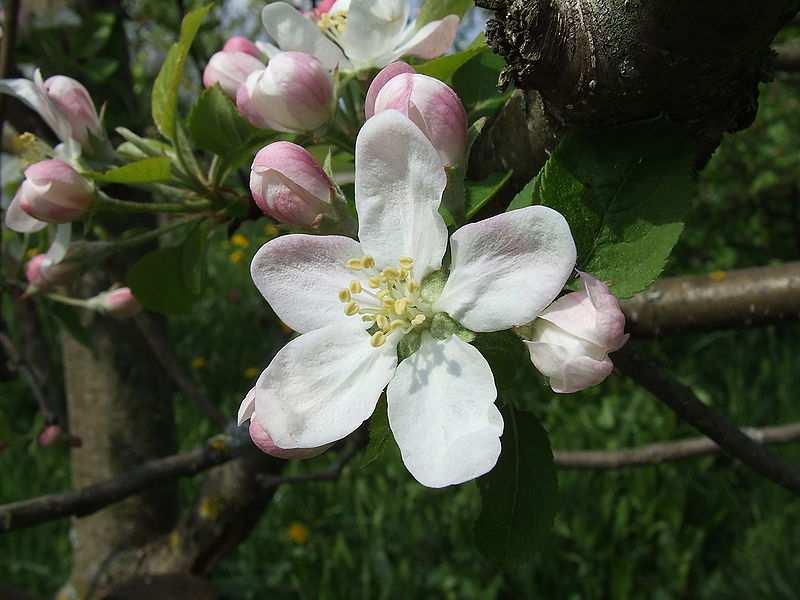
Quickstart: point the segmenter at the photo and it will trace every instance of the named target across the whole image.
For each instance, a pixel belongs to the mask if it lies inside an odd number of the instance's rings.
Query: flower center
[[[318,27],[325,33],[333,37],[343,34],[346,29],[347,23],[347,12],[343,11],[337,11],[337,13],[332,15],[328,13],[321,14],[317,22]]]
[[[406,334],[428,322],[430,309],[420,295],[421,286],[413,277],[414,259],[401,256],[396,267],[387,267],[382,270],[376,268],[374,258],[367,256],[349,259],[346,264],[347,268],[362,275],[362,280],[353,280],[347,288],[339,291],[339,300],[345,304],[344,311],[347,316],[360,316],[363,321],[373,324],[370,342],[373,347],[382,347],[389,335],[397,331]],[[362,282],[366,278],[366,289]]]

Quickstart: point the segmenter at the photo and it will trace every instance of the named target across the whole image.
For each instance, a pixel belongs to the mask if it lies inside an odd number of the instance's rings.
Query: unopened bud
[[[425,134],[437,150],[445,167],[456,167],[464,162],[467,144],[467,115],[462,103],[453,89],[439,80],[425,75],[403,72],[387,80],[387,76],[403,68],[396,63],[386,67],[385,71],[378,74],[369,91],[366,109],[367,118],[386,110],[397,110],[414,122]],[[370,112],[370,97],[374,97],[374,104]]]
[[[44,82],[44,88],[49,97],[59,108],[70,125],[72,130],[72,137],[84,147],[90,144],[90,136],[99,137],[102,133],[102,126],[94,103],[87,89],[78,81],[69,77],[57,75],[49,78]]]
[[[66,223],[80,219],[87,211],[93,202],[92,185],[65,162],[55,159],[38,162],[25,170],[25,178],[18,193],[20,206],[25,213],[40,221],[52,223]]]
[[[128,287],[123,287],[104,292],[89,300],[90,306],[97,310],[115,318],[122,319],[130,318],[137,315],[144,309]]]
[[[239,89],[245,82],[250,74],[265,70],[265,65],[257,57],[245,52],[224,50],[213,55],[206,67],[203,74],[203,84],[207,89],[218,83],[227,96],[235,99]]]
[[[38,291],[45,291],[51,287],[65,284],[72,280],[78,273],[79,267],[76,263],[68,262],[53,263],[44,255],[37,255],[28,261],[25,267],[25,271],[26,277],[31,287]]]
[[[300,226],[311,227],[318,223],[320,215],[331,215],[331,204],[333,197],[333,187],[331,181],[310,153],[298,145],[288,142],[276,142],[262,149],[256,156],[251,169],[250,187],[255,202],[264,213],[283,223]]]
[[[56,425],[49,425],[44,427],[38,436],[37,441],[40,446],[45,447],[51,446],[58,442],[62,436],[63,432],[60,426]]]
[[[331,76],[318,59],[308,54],[297,52],[281,52],[270,60],[265,70],[250,74],[245,83],[238,89],[237,104],[240,112],[256,127],[286,132],[309,132],[318,129],[332,117],[335,106]]]
[[[250,55],[256,58],[261,59],[262,54],[256,45],[250,39],[240,36],[236,36],[227,40],[223,47],[223,52],[242,52]]]

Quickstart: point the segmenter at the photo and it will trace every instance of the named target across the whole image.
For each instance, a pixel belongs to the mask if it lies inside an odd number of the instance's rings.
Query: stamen
[[[348,316],[353,316],[359,313],[359,306],[357,302],[351,302],[346,305],[345,310],[345,314]]]
[[[389,330],[393,332],[399,329],[404,329],[408,326],[408,322],[407,321],[399,320],[399,319],[391,322],[389,326]]]
[[[401,272],[396,269],[392,267],[388,267],[383,270],[382,274],[385,279],[390,280],[396,280],[400,278]]]
[[[414,326],[418,326],[425,322],[427,317],[423,314],[418,314],[411,320],[411,324]]]
[[[365,269],[371,269],[375,267],[375,261],[373,257],[369,256],[365,256],[362,260],[362,263]]]
[[[409,293],[414,294],[418,293],[420,290],[420,284],[413,280],[412,280],[408,282],[407,287]]]
[[[399,265],[404,269],[408,269],[408,270],[412,269],[414,264],[414,260],[412,258],[408,257],[401,257],[399,260]]]
[[[376,348],[380,347],[385,344],[386,339],[386,335],[383,331],[379,331],[372,335],[370,341],[371,345]]]
[[[338,297],[341,302],[346,303],[351,301],[351,293],[349,289],[343,289],[338,293]]]
[[[372,276],[368,278],[368,283],[369,287],[373,289],[379,289],[383,280],[381,276]]]
[[[388,329],[390,324],[389,320],[386,316],[381,314],[376,317],[376,323],[380,329],[384,330]]]
[[[365,267],[363,259],[354,258],[348,260],[346,264],[347,268],[351,270],[358,271],[363,270]]]
[[[355,280],[350,283],[349,287],[349,291],[353,294],[357,294],[361,293],[363,289],[361,283]]]
[[[405,313],[408,307],[409,301],[407,298],[402,298],[395,301],[393,307],[394,311],[396,315],[401,316]]]

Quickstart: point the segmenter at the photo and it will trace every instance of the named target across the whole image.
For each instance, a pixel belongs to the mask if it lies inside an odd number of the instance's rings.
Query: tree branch
[[[745,464],[758,473],[796,494],[800,495],[800,474],[791,466],[769,452],[727,420],[724,416],[716,412],[704,404],[689,387],[680,382],[671,374],[659,366],[637,356],[630,348],[626,347],[614,354],[614,362],[619,370],[651,393],[657,399],[665,404],[681,418],[718,444],[722,450]]]
[[[637,337],[657,336],[677,330],[698,329],[712,329],[750,326],[800,318],[800,261],[776,266],[760,267],[714,273],[709,275],[666,278],[655,283],[647,290],[622,303],[630,332]]]
[[[720,446],[706,436],[677,441],[652,444],[639,447],[608,451],[554,451],[555,462],[561,469],[588,470],[611,470],[635,467],[650,466],[716,454],[721,452]],[[742,430],[746,435],[759,444],[783,444],[800,440],[800,422],[786,425],[759,429],[749,428]]]
[[[791,73],[796,73],[800,72],[800,44],[792,42],[778,45],[773,48],[776,54],[774,61],[775,70]]]

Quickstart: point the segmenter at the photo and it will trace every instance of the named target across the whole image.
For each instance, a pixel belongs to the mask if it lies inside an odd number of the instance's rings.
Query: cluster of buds
[[[285,132],[306,132],[318,129],[332,117],[335,106],[332,77],[316,57],[300,52],[282,52],[271,58],[267,65],[263,64],[261,51],[247,38],[235,37],[228,40],[221,51],[213,55],[204,72],[203,83],[208,88],[218,84],[227,96],[235,101],[239,112],[255,127]]]

